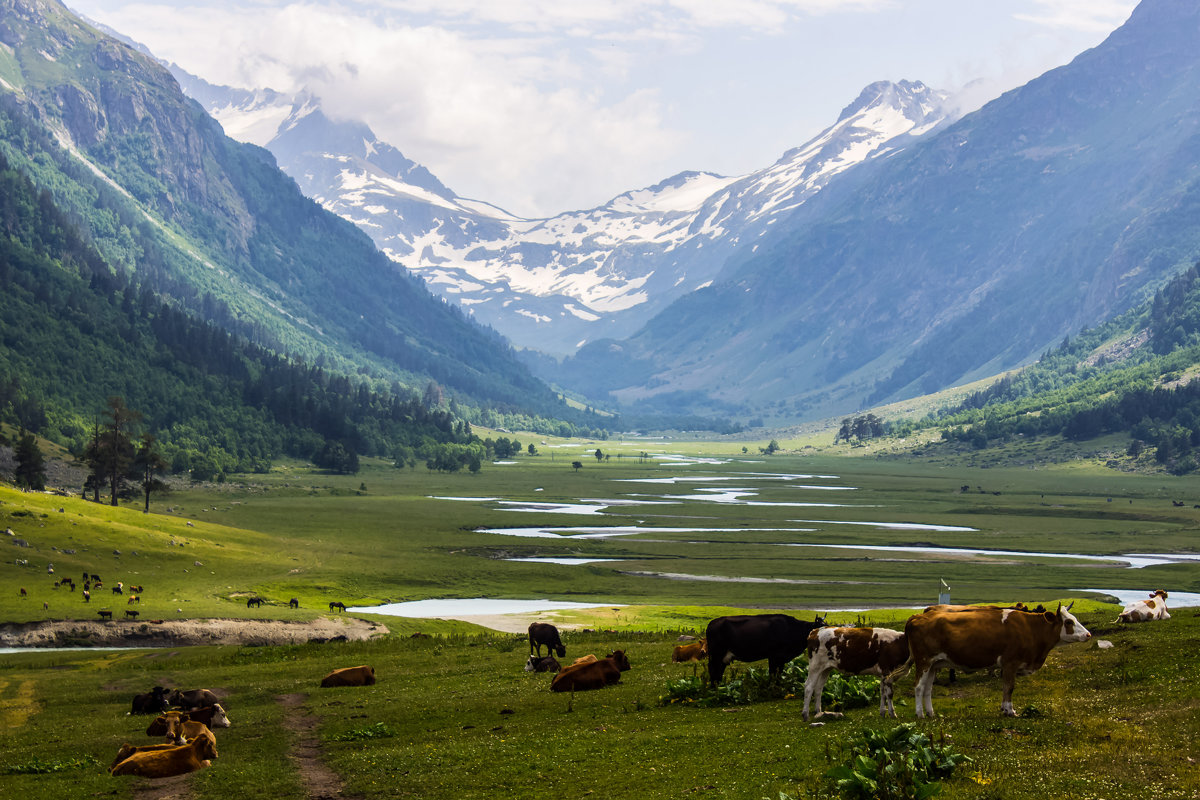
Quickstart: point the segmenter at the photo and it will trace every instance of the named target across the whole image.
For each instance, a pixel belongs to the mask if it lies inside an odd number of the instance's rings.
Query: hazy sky
[[[964,105],[977,106],[1094,46],[1129,17],[1136,0],[304,0],[67,0],[68,6],[141,42],[158,55],[215,84],[294,91],[306,87],[321,97],[328,113],[362,119],[383,139],[424,165],[460,195],[491,202],[521,216],[540,216],[599,205],[623,191],[642,188],[688,168],[736,176],[765,166],[830,125],[867,84],[879,80],[920,80],[933,87],[964,92]]]

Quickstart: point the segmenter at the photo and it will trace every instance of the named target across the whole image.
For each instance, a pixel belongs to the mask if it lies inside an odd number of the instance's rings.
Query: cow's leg
[[[1014,717],[1017,715],[1013,708],[1011,699],[1015,684],[1015,680],[1017,669],[1016,665],[1005,664],[1002,666],[1003,686],[1003,695],[1001,707],[1001,712],[1003,716]]]
[[[893,691],[894,687],[892,682],[888,677],[884,676],[880,682],[880,716],[896,718],[896,715],[893,704]]]
[[[933,683],[936,677],[936,667],[932,664],[919,664],[917,668],[917,676],[915,686],[915,696],[916,714],[918,718],[933,717],[934,713],[931,700]]]
[[[824,687],[832,670],[832,666],[816,669],[811,666],[805,683],[804,698],[804,704],[802,712],[802,717],[806,722],[809,718],[810,703],[815,697],[815,715],[820,715],[822,711],[821,699]]]
[[[714,657],[711,652],[708,667],[711,686],[715,687],[719,685],[723,677],[724,672],[727,665],[732,658],[732,653],[724,654],[720,657]]]

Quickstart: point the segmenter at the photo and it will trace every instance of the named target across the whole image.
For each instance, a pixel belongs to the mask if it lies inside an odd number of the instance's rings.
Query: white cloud
[[[1032,0],[1039,9],[1036,13],[1020,13],[1013,15],[1016,19],[1050,27],[1092,32],[1107,32],[1124,22],[1137,4],[1136,0]]]

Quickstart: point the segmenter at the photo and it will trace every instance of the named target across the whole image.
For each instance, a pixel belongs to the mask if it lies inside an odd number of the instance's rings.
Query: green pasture
[[[287,730],[282,695],[302,694],[304,708],[317,717],[322,758],[345,782],[345,796],[364,798],[544,798],[624,793],[653,798],[695,795],[726,798],[833,797],[822,775],[838,762],[845,744],[862,729],[890,730],[874,706],[848,711],[845,719],[810,728],[801,719],[802,698],[786,697],[727,709],[660,704],[666,682],[695,674],[697,666],[669,663],[676,632],[565,633],[569,657],[624,648],[634,666],[616,686],[572,696],[549,692],[549,676],[522,671],[528,645],[521,636],[491,633],[278,647],[207,647],[113,652],[91,651],[0,654],[0,726],[4,731],[0,776],[5,796],[32,799],[93,796],[136,797],[146,780],[109,777],[104,770],[122,742],[147,743],[146,718],[126,716],[132,694],[156,685],[211,688],[224,698],[233,727],[217,730],[219,756],[209,768],[187,779],[195,798],[257,797],[300,800],[308,796],[288,756],[297,738]],[[966,800],[1042,800],[1046,798],[1193,798],[1200,792],[1200,774],[1192,758],[1200,720],[1195,654],[1200,643],[1200,619],[1184,611],[1161,623],[1117,627],[1112,606],[1081,613],[1081,620],[1114,647],[1102,651],[1090,642],[1057,648],[1037,674],[1018,679],[1014,702],[1022,717],[1000,717],[1000,682],[980,672],[934,688],[938,720],[918,722],[918,729],[973,759],[943,784],[941,797]],[[364,663],[374,665],[379,681],[374,687],[319,689],[319,678],[332,668]],[[898,721],[913,721],[911,676],[897,685]]]
[[[710,461],[677,463],[639,455],[665,451],[640,442],[571,444],[473,474],[441,474],[368,461],[357,476],[322,475],[301,464],[284,464],[266,475],[238,476],[226,483],[176,492],[155,501],[149,515],[133,504],[113,508],[77,498],[0,489],[0,527],[15,534],[0,541],[0,620],[91,619],[101,607],[121,613],[127,599],[110,594],[115,581],[145,586],[139,608],[142,619],[217,616],[304,620],[334,600],[360,606],[429,598],[481,597],[574,600],[626,606],[729,606],[831,611],[882,606],[920,607],[936,600],[942,580],[950,585],[955,603],[1090,597],[1079,589],[1200,591],[1200,563],[1130,569],[1116,562],[1014,555],[1010,552],[1093,554],[1196,552],[1200,527],[1200,479],[1119,473],[1105,468],[983,469],[855,458],[742,455],[736,451]],[[645,532],[600,539],[552,535],[538,539],[477,531],[478,529],[636,526]],[[919,545],[1010,551],[1000,555],[865,550],[854,547]],[[79,584],[84,572],[100,575],[106,584],[84,605],[79,593],[52,585],[64,576]],[[578,566],[507,561],[514,557],[588,557],[620,560]],[[542,507],[517,512],[512,504],[584,504],[569,514]],[[871,523],[946,526],[956,529],[882,527]],[[251,595],[268,601],[260,610],[245,608]],[[602,462],[589,455],[597,446],[609,456]],[[300,610],[286,608],[290,597],[300,599]]]

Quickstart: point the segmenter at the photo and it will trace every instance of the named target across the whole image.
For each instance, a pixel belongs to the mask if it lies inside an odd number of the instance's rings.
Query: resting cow
[[[709,674],[713,687],[720,683],[727,665],[734,660],[749,662],[767,659],[770,678],[778,678],[785,664],[805,652],[810,631],[826,626],[824,619],[817,615],[812,623],[803,622],[785,614],[720,616],[708,623],[706,637],[709,656]]]
[[[588,663],[574,664],[563,669],[553,678],[550,689],[557,692],[595,690],[611,684],[620,682],[620,673],[631,668],[626,654],[621,650],[616,650],[605,658]]]
[[[217,704],[189,711],[169,711],[156,717],[150,724],[146,730],[146,734],[150,736],[178,736],[171,732],[177,728],[181,729],[182,724],[186,722],[198,722],[209,728],[227,728],[231,726],[229,718],[221,705]]]
[[[1131,623],[1155,620],[1169,619],[1170,615],[1167,610],[1166,600],[1168,595],[1166,591],[1160,589],[1149,595],[1149,599],[1137,601],[1126,606],[1118,617],[1119,622]]]
[[[324,688],[347,686],[367,686],[374,685],[376,681],[374,667],[364,665],[354,667],[335,669],[323,678],[320,685]]]
[[[703,660],[707,658],[708,654],[705,638],[697,642],[683,645],[678,645],[674,648],[672,656],[672,661],[676,663],[694,662]]]
[[[809,665],[804,694],[803,720],[809,720],[810,702],[815,701],[815,714],[822,714],[822,692],[830,674],[835,670],[848,674],[880,676],[880,716],[896,718],[893,702],[893,681],[909,661],[908,643],[904,633],[884,628],[827,627],[811,631],[807,643]]]
[[[166,711],[171,707],[166,695],[167,691],[164,687],[156,686],[148,693],[134,695],[132,702],[131,714],[144,714],[153,713],[157,714]]]
[[[530,672],[552,672],[556,673],[560,671],[561,666],[557,660],[551,655],[540,657],[535,656],[531,654],[528,658],[525,667],[525,671]]]
[[[558,629],[553,625],[548,623],[533,622],[528,626],[528,633],[531,654],[541,655],[540,651],[543,644],[548,648],[548,653],[555,652],[559,658],[565,657],[565,646],[562,644]]]
[[[209,689],[197,689],[184,691],[176,689],[167,697],[171,705],[177,706],[185,710],[192,710],[207,706],[219,704],[219,698]]]
[[[207,736],[198,736],[188,744],[132,753],[109,770],[112,775],[137,775],[149,778],[163,778],[193,772],[210,765],[211,760],[217,757],[215,738],[210,732]]]
[[[1011,700],[1016,676],[1033,674],[1041,667],[1051,649],[1061,644],[1088,640],[1092,635],[1070,612],[1070,606],[1064,609],[1060,605],[1057,611],[1038,614],[993,607],[980,607],[973,610],[948,611],[935,609],[909,618],[904,629],[916,671],[916,712],[918,717],[933,717],[931,694],[937,670],[943,666],[961,669],[982,669],[999,664],[1003,680],[1002,715],[1016,716]]]

